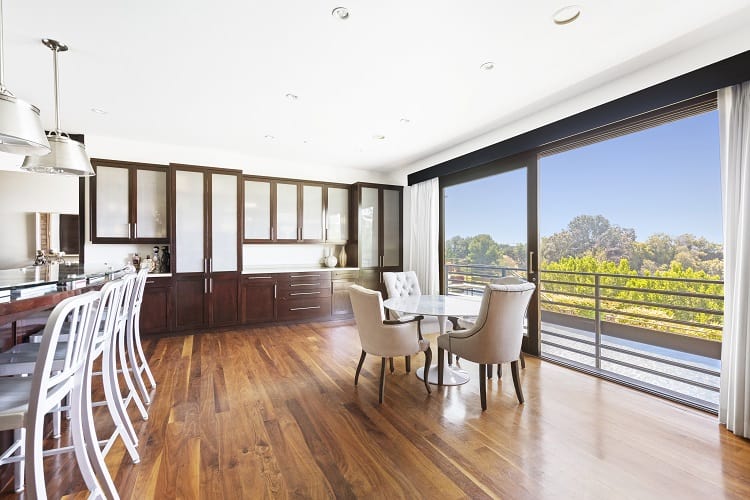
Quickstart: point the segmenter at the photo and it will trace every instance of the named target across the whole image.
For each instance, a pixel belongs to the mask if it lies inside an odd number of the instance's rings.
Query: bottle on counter
[[[141,259],[137,253],[134,253],[132,258],[132,262],[133,266],[137,269],[141,269],[140,268]]]

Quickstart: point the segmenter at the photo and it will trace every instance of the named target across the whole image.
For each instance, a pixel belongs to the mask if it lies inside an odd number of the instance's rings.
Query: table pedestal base
[[[443,375],[443,385],[452,386],[461,385],[467,383],[470,379],[468,372],[462,369],[447,365],[445,365]],[[427,380],[429,384],[437,385],[438,381],[438,367],[434,365],[429,369]],[[416,370],[416,375],[420,380],[424,380],[424,367],[421,367]]]

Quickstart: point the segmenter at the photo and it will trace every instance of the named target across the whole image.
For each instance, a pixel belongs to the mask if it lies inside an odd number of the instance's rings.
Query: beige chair
[[[362,347],[362,351],[355,375],[355,386],[357,385],[360,372],[367,354],[381,357],[381,364],[379,394],[379,404],[383,401],[385,378],[386,359],[401,356],[409,356],[421,352],[425,352],[425,371],[429,372],[432,356],[429,341],[422,339],[420,328],[421,315],[402,320],[385,320],[382,296],[379,291],[370,290],[354,284],[349,290],[349,293]],[[424,383],[428,393],[432,392],[425,377]]]
[[[523,321],[526,310],[536,287],[533,283],[526,282],[517,284],[486,285],[477,321],[473,327],[468,329],[449,333],[438,337],[438,386],[443,384],[444,351],[448,351],[466,360],[479,363],[480,391],[482,410],[486,410],[486,370],[488,365],[510,362],[516,394],[520,403],[524,402],[518,371],[518,363],[523,335]]]

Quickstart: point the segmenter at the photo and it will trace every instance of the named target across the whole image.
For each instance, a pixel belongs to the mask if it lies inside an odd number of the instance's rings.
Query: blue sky
[[[722,242],[722,227],[718,114],[714,111],[643,131],[541,159],[540,164],[540,232],[544,237],[564,229],[572,218],[579,214],[604,215],[612,224],[635,229],[638,241],[643,241],[652,234],[662,232],[675,236],[685,233],[691,233],[717,243]],[[445,201],[446,237],[489,233],[497,242],[514,243],[525,241],[526,229],[526,171],[521,169],[496,176],[447,188]]]

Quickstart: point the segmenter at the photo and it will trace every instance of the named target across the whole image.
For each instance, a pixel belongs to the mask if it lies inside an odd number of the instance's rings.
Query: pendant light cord
[[[3,2],[4,1],[0,0],[0,92],[5,93],[9,92],[5,89],[4,80],[4,40],[3,17]]]
[[[58,48],[52,48],[53,56],[54,78],[54,93],[55,115],[55,124],[56,128],[55,130],[58,136],[61,135],[61,132],[59,116],[59,88],[58,65]]]

